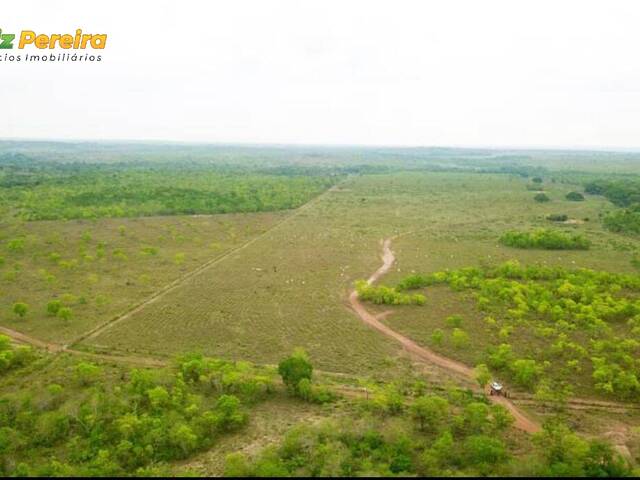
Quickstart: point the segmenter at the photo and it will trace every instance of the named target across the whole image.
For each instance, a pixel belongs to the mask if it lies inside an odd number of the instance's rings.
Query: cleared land
[[[389,284],[413,270],[426,272],[516,258],[525,263],[539,262],[617,271],[632,271],[631,258],[637,247],[637,241],[605,232],[597,222],[598,214],[609,206],[601,197],[591,197],[579,204],[563,199],[576,185],[550,184],[544,186],[552,201],[545,204],[535,203],[522,178],[504,175],[480,175],[449,173],[398,173],[400,174],[352,177],[304,211],[272,230],[248,247],[188,281],[156,302],[88,342],[87,346],[130,351],[172,353],[195,348],[212,355],[274,363],[283,352],[299,345],[307,348],[322,369],[351,372],[370,372],[385,368],[385,358],[396,353],[398,348],[360,324],[345,308],[348,293],[355,279],[367,277],[377,266],[380,239],[402,234],[393,245],[399,261],[389,274]],[[573,217],[591,219],[585,223],[557,227],[586,233],[595,243],[591,250],[575,252],[517,250],[498,245],[498,236],[508,229],[550,224],[544,217],[556,211],[567,212]],[[421,342],[431,330],[427,325],[420,334],[419,326],[410,332]],[[417,315],[431,315],[429,308],[406,307]],[[405,322],[398,316],[396,326],[401,332]]]
[[[0,267],[0,301],[3,306],[0,316],[3,325],[46,341],[65,343],[133,306],[167,284],[190,272],[209,259],[218,257],[269,229],[287,215],[282,212],[268,213],[148,218],[29,222],[13,222],[4,226],[0,235],[3,263]],[[72,310],[69,320],[47,313],[47,303],[58,300],[61,305]],[[13,314],[11,308],[16,301],[28,304],[27,313],[23,318]],[[10,241],[18,239],[23,243],[19,250],[9,248]]]

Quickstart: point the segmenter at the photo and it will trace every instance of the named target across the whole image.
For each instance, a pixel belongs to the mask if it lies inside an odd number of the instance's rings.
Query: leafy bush
[[[424,305],[426,298],[420,294],[415,294],[411,295],[402,293],[395,288],[388,287],[383,285],[379,286],[370,285],[364,280],[356,281],[356,290],[360,298],[366,301],[370,301],[376,304],[399,305]]]
[[[534,201],[541,203],[549,202],[550,200],[550,198],[544,193],[539,193],[534,196]]]

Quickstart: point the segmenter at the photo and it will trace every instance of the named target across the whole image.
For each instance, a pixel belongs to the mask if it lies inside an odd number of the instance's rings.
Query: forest
[[[340,177],[334,174],[300,175],[296,173],[278,172],[272,174],[251,172],[228,168],[212,169],[199,165],[190,169],[174,163],[155,165],[142,165],[138,163],[122,163],[107,165],[84,163],[61,164],[32,162],[4,164],[0,161],[0,197],[5,209],[15,216],[27,220],[90,219],[106,217],[132,217],[162,215],[183,215],[271,211],[296,208],[334,184]]]

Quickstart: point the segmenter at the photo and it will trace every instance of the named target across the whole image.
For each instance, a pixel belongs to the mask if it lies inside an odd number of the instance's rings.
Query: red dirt
[[[399,342],[404,349],[420,360],[433,364],[467,379],[475,380],[473,369],[459,362],[438,354],[427,348],[423,347],[380,322],[376,316],[370,313],[359,300],[357,293],[354,289],[349,296],[350,305],[363,322],[387,336]],[[507,398],[498,396],[487,396],[492,402],[503,405],[514,417],[516,427],[529,433],[534,433],[541,430],[541,426],[536,422],[530,419]],[[396,259],[390,247],[391,239],[383,241],[383,264],[368,278],[368,283],[372,284],[389,271]]]

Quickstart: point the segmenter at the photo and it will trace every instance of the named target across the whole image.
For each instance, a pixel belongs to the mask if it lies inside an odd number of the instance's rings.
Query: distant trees
[[[534,201],[541,203],[549,202],[550,200],[550,198],[544,193],[539,193],[534,196]]]
[[[500,237],[500,242],[504,245],[511,247],[527,249],[568,250],[587,250],[590,246],[590,241],[582,235],[570,235],[560,231],[544,229],[540,229],[532,232],[521,232],[513,231],[507,232]]]
[[[554,222],[564,222],[568,220],[568,215],[564,214],[551,214],[546,217],[547,220]]]
[[[570,201],[583,201],[585,200],[584,195],[578,192],[573,191],[566,194],[565,198]]]
[[[109,165],[87,162],[73,163],[73,170],[56,162],[47,162],[35,169],[29,167],[28,162],[14,167],[16,171],[24,170],[24,175],[35,180],[28,185],[11,182],[5,189],[11,191],[11,206],[21,218],[29,220],[90,219],[105,217],[132,217],[158,215],[182,215],[271,211],[297,208],[344,177],[324,171],[304,172],[284,169],[275,173],[244,166],[236,168],[229,166],[222,168],[207,163],[184,168],[184,163],[174,162],[155,163],[152,169],[137,162],[115,162]],[[124,235],[125,229],[119,228],[120,235]],[[27,190],[30,195],[20,195]]]

